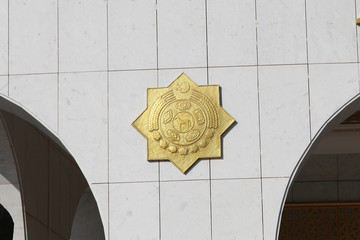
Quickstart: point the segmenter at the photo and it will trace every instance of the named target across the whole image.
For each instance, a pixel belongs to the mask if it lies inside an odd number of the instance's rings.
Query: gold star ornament
[[[180,171],[184,173],[200,158],[217,158],[221,157],[221,135],[236,121],[220,106],[219,93],[219,85],[209,85],[199,86],[189,78],[186,74],[182,73],[168,87],[160,88],[149,88],[147,91],[147,108],[132,124],[147,140],[147,157],[148,161],[159,160],[170,160]]]

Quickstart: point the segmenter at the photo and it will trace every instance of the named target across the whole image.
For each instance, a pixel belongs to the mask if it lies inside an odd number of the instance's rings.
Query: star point
[[[181,172],[185,173],[198,159],[205,158],[217,158],[221,157],[221,135],[236,121],[219,105],[219,85],[211,85],[199,86],[194,82],[183,72],[166,88],[150,88],[147,92],[147,108],[132,124],[147,140],[147,155],[148,161],[159,160],[170,160]]]

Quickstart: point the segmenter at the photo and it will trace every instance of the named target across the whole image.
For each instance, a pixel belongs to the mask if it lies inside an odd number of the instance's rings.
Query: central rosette
[[[159,122],[162,135],[171,143],[177,145],[188,146],[194,143],[201,138],[204,133],[206,129],[206,118],[204,117],[204,113],[199,104],[185,100],[180,100],[169,104],[165,107],[160,114]]]
[[[218,126],[218,116],[213,103],[209,98],[199,91],[191,89],[188,83],[179,83],[180,87],[169,91],[157,99],[151,110],[149,118],[149,131],[154,133],[153,134],[154,139],[159,142],[160,147],[174,154],[184,155],[198,152],[201,149],[206,147],[212,138],[215,130]]]

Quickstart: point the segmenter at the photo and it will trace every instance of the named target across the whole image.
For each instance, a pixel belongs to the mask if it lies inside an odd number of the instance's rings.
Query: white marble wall
[[[242,1],[188,0],[184,1],[166,0],[100,0],[78,1],[18,0],[12,1],[0,0],[0,92],[16,101],[57,134],[74,157],[90,183],[101,212],[107,239],[205,239],[259,239],[274,240],[280,208],[288,181],[296,164],[307,146],[325,121],[338,109],[359,92],[359,64],[355,5],[359,7],[359,0],[300,0],[282,1],[248,0]],[[146,162],[146,141],[130,124],[146,108],[146,87],[167,86],[182,71],[199,84],[220,84],[222,88],[222,105],[238,122],[224,138],[224,150],[222,159],[200,161],[187,175],[182,175],[170,163]]]

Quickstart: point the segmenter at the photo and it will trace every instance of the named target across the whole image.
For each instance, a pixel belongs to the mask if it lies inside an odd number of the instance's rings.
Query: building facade
[[[0,203],[11,187],[19,184],[16,209],[19,224],[16,239],[68,239],[90,239],[77,232],[90,219],[96,219],[98,210],[105,239],[185,239],[189,240],[210,239],[273,240],[278,238],[282,210],[292,182],[301,164],[324,135],[360,108],[359,48],[358,29],[355,23],[359,0],[292,0],[288,1],[242,0],[86,0],[0,0],[0,108],[8,140],[4,140],[12,153],[18,178],[0,185]],[[202,159],[186,174],[181,173],[168,161],[148,162],[146,140],[130,125],[146,107],[146,88],[167,87],[182,71],[199,85],[219,84],[221,88],[221,105],[237,122],[223,137],[223,156],[219,159]],[[70,213],[64,217],[70,223],[67,229],[52,227],[61,225],[61,214],[56,215],[50,206],[61,212],[62,205],[51,205],[49,198],[44,216],[40,217],[45,206],[35,198],[26,204],[25,182],[17,179],[35,179],[44,171],[27,170],[27,176],[21,169],[21,153],[28,164],[25,169],[39,168],[53,165],[51,145],[63,152],[79,178],[68,179],[68,189],[78,183],[74,196],[70,190],[67,201],[75,200]],[[36,129],[50,146],[32,154],[28,143],[40,141],[26,136],[24,124]],[[42,179],[49,182],[47,187],[39,188],[36,196],[50,196],[51,190],[62,187],[50,181],[55,173],[71,171],[55,167]],[[40,180],[27,182],[31,191]],[[98,228],[91,228],[84,231],[100,233]],[[43,151],[50,153],[42,157],[35,154]],[[28,221],[31,216],[35,221],[31,228]],[[85,209],[81,215],[76,215],[77,209]],[[13,208],[10,200],[5,208]],[[96,208],[95,214],[85,214]],[[79,208],[78,203],[82,201],[84,208]],[[89,198],[82,198],[84,190]],[[57,216],[53,225],[51,216]]]

